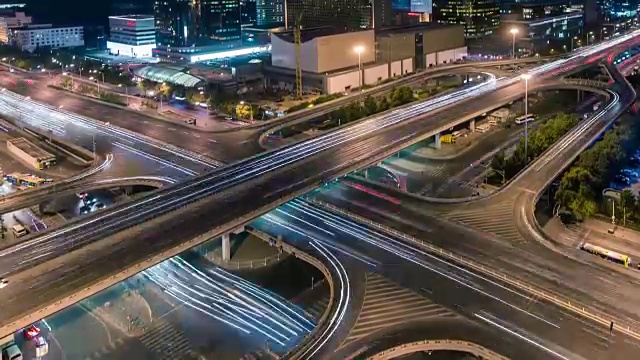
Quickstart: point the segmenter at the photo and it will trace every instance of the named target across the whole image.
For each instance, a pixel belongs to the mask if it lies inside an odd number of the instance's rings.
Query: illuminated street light
[[[514,61],[515,59],[515,38],[519,31],[517,28],[512,28],[511,27],[510,32],[512,35],[512,54]]]

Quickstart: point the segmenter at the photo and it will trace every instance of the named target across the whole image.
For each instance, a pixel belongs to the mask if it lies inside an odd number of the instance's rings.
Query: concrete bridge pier
[[[436,149],[440,149],[441,147],[440,133],[436,133],[434,136],[435,141],[434,142],[434,146]]]
[[[474,132],[475,130],[475,118],[473,119],[471,119],[469,123],[469,128],[470,132]]]
[[[246,227],[242,226],[228,233],[222,235],[222,260],[225,261],[230,261],[231,257],[230,240],[230,235],[233,234],[239,234],[245,231],[245,228]]]

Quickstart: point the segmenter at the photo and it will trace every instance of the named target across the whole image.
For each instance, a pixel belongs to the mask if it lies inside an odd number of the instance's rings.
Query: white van
[[[489,124],[483,124],[476,127],[476,131],[481,132],[479,133],[484,133],[491,129]]]
[[[18,238],[20,237],[28,234],[28,231],[22,225],[18,224],[12,226],[12,230],[16,238]]]
[[[16,344],[14,344],[2,350],[2,360],[23,360],[23,357],[21,352],[19,348]]]

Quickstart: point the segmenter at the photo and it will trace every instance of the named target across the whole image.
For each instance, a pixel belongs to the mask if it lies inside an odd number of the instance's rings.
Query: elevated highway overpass
[[[134,177],[97,179],[85,179],[56,185],[52,184],[46,186],[13,193],[0,198],[0,213],[4,214],[48,202],[58,197],[71,195],[75,193],[92,190],[122,188],[134,186],[147,186],[155,188],[159,188],[175,184],[177,182],[169,177],[153,176],[138,176]]]
[[[19,259],[39,257],[39,265],[31,264],[28,271],[14,269],[17,261],[8,261],[1,271],[11,278],[11,286],[6,287],[1,295],[5,310],[0,316],[2,335],[42,317],[96,292],[141,270],[202,242],[229,232],[273,208],[307,191],[322,182],[373,162],[399,147],[450,126],[452,120],[464,117],[471,113],[486,111],[487,105],[522,96],[524,85],[518,78],[478,85],[444,97],[388,113],[314,139],[256,156],[186,182],[180,186],[164,189],[133,204],[122,204],[103,214],[97,214],[77,224],[37,237],[19,247],[2,251],[0,257]],[[563,68],[569,70],[572,64],[582,64],[587,53],[533,70],[540,75]],[[45,243],[61,250],[50,254],[40,253],[27,254],[35,246]],[[64,262],[55,272],[45,270],[57,261]],[[615,108],[607,116],[618,116]],[[56,281],[47,281],[47,276],[55,276]],[[600,52],[607,49],[597,47],[591,50]],[[43,261],[57,258],[65,253],[69,254],[50,262]],[[75,269],[72,274],[64,269],[69,267]],[[82,251],[68,252],[83,247]],[[552,84],[541,81],[546,87]]]

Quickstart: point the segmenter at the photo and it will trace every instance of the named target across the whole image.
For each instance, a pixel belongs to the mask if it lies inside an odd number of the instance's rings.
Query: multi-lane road
[[[289,241],[302,248],[308,247],[309,242],[319,242],[338,255],[343,263],[377,273],[461,315],[481,327],[486,337],[493,339],[489,347],[506,356],[520,359],[524,353],[531,359],[625,359],[640,350],[640,341],[615,332],[610,335],[608,327],[587,321],[565,309],[539,299],[499,281],[450,263],[400,239],[387,235],[345,218],[308,204],[301,200],[295,200],[264,216],[252,225],[270,233],[282,235]],[[414,327],[428,329],[429,321],[436,320],[436,325],[444,325],[445,332],[457,339],[482,343],[488,341],[471,329],[475,326],[466,325],[454,316],[444,316],[452,322],[441,320],[443,312],[433,313],[431,318],[422,316],[416,311],[413,321],[407,319],[402,323],[379,330],[352,343],[341,344],[337,353],[346,355],[366,344],[374,344],[381,339],[385,342],[418,340],[408,332]],[[442,236],[434,226],[429,232],[429,237]],[[434,327],[419,335],[427,336],[440,328]],[[325,348],[325,355],[334,353],[335,348]],[[398,339],[389,340],[387,334],[394,336],[402,334]],[[449,233],[447,241],[457,236]],[[502,344],[495,342],[497,338],[503,340]],[[462,328],[456,331],[456,324]],[[386,321],[382,315],[379,320]]]
[[[8,311],[3,312],[2,324],[8,323],[42,304],[42,299],[62,295],[120,270],[152,254],[172,249],[167,255],[179,252],[183,248],[176,248],[176,244],[193,245],[189,241],[213,228],[212,235],[220,234],[250,220],[323,180],[368,163],[372,155],[396,147],[401,147],[411,140],[445,126],[455,119],[486,109],[486,104],[498,104],[516,98],[525,89],[521,80],[517,79],[495,80],[385,114],[300,144],[290,146],[230,165],[200,178],[189,180],[178,187],[161,191],[136,203],[118,206],[104,214],[98,214],[74,225],[34,239],[22,245],[17,251],[24,251],[35,244],[48,243],[67,251],[104,239],[100,244],[108,242],[113,245],[91,254],[98,259],[83,258],[80,251],[68,256],[75,256],[74,261],[64,261],[64,265],[57,269],[59,278],[66,282],[61,289],[41,278],[34,279],[25,273],[20,273],[3,294],[7,299]],[[613,44],[608,44],[585,50],[574,57],[536,68],[532,72],[540,77],[571,69],[583,64],[588,57],[601,53]],[[117,237],[105,238],[132,226],[146,222],[163,214],[169,214],[160,221],[122,233]],[[69,268],[82,269],[89,265],[94,271],[84,271],[71,282]],[[58,255],[42,253],[42,260],[52,259]],[[0,255],[13,256],[16,252],[10,249]],[[169,213],[180,208],[181,216],[174,216]],[[136,238],[136,242],[126,241],[129,237]],[[49,271],[46,276],[53,276],[54,271]],[[429,121],[420,121],[428,117]]]

